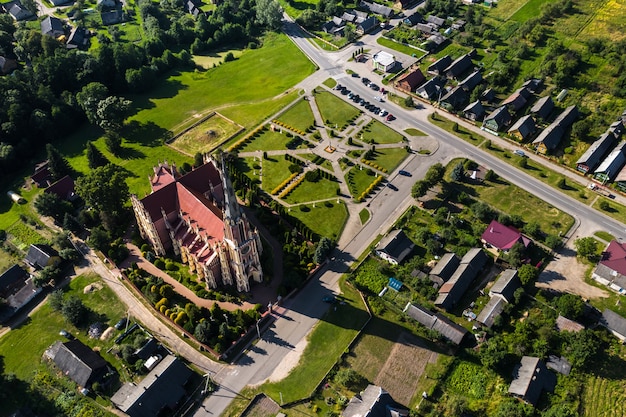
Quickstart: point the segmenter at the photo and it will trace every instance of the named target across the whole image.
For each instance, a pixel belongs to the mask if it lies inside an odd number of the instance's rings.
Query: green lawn
[[[615,202],[615,201],[602,196],[598,196],[600,197],[594,202],[592,207],[598,211],[602,213],[606,214],[615,219],[623,223],[626,223],[626,207],[623,206]],[[599,205],[601,201],[606,201],[609,205],[608,210],[604,210],[600,209]]]
[[[339,130],[343,130],[344,126],[348,124],[350,120],[357,117],[362,111],[338,98],[331,93],[326,91],[316,93],[315,98],[322,117],[327,126],[334,128],[336,125]]]
[[[273,150],[286,150],[287,148],[286,144],[292,138],[288,138],[285,133],[280,133],[276,131],[266,130],[256,138],[252,139],[252,141],[239,149],[240,152],[268,151]]]
[[[540,10],[542,5],[548,1],[546,0],[528,0],[525,4],[514,13],[509,19],[522,23],[529,19],[537,16],[537,11]]]
[[[381,144],[395,143],[402,142],[403,136],[394,130],[388,127],[382,123],[376,120],[372,120],[366,125],[363,128],[355,137],[368,143]]]
[[[298,156],[309,160],[313,161],[319,158],[319,156],[315,154],[311,153],[307,153],[305,154],[298,154]],[[320,164],[319,165],[329,170],[329,171],[333,171],[333,167],[331,162],[327,159],[324,158],[324,161]]]
[[[204,153],[208,152],[220,143],[231,137],[236,133],[241,130],[240,126],[215,113],[214,115],[192,129],[183,134],[174,140],[170,145],[174,148],[189,155],[194,155],[198,152]]]
[[[299,101],[292,107],[284,113],[277,117],[278,119],[289,126],[304,131],[314,124],[314,117],[309,102],[303,99]]]
[[[368,209],[364,208],[359,213],[359,217],[361,221],[362,224],[364,224],[368,221],[370,217],[370,213]]]
[[[239,58],[243,54],[243,50],[239,49],[227,49],[229,50],[213,51],[205,55],[194,55],[193,58],[194,62],[205,69],[209,69],[222,64],[224,61],[225,56],[229,53],[232,53],[235,58]]]
[[[337,196],[337,191],[339,188],[338,183],[321,177],[317,182],[313,183],[305,180],[296,187],[288,196],[284,198],[288,203],[292,204],[305,203],[305,202],[321,200],[333,198]],[[323,205],[321,203],[317,205]]]
[[[412,136],[427,136],[426,134],[415,128],[409,128],[404,130],[405,133]]]
[[[262,160],[262,188],[269,193],[291,175],[289,168],[291,162],[287,161],[281,156],[276,156],[269,159]]]
[[[411,56],[421,56],[425,54],[424,52],[419,50],[395,41],[390,39],[385,38],[381,36],[377,38],[377,43],[381,45],[397,51],[404,54]]]
[[[366,323],[368,316],[359,294],[351,287],[344,284],[342,288],[342,299],[345,303],[329,309],[316,326],[309,337],[307,346],[304,351],[300,362],[296,368],[290,373],[288,377],[279,382],[266,384],[261,387],[262,391],[280,403],[280,394],[285,403],[301,399],[310,395],[326,374],[340,357],[357,334],[359,329]]]
[[[83,342],[92,347],[97,346],[101,347],[101,354],[108,362],[119,365],[119,361],[105,351],[113,344],[112,340],[103,342],[99,340],[90,339],[87,335],[85,330],[80,331],[65,321],[61,314],[52,310],[48,303],[44,303],[25,323],[10,331],[0,339],[0,355],[4,359],[5,374],[13,373],[21,380],[30,380],[33,371],[40,362],[42,354],[48,346],[60,339],[58,332],[62,329],[66,329],[75,335]],[[100,281],[100,277],[94,274],[89,275],[77,277],[71,281],[67,293],[73,294],[82,299],[84,304],[100,316],[98,320],[109,325],[115,324],[125,313],[125,307],[104,283],[102,289],[84,295],[82,289],[89,283]]]
[[[210,108],[214,109],[264,100],[281,94],[313,72],[314,66],[284,34],[272,34],[264,38],[263,47],[255,50],[245,50],[240,58],[204,72],[191,72],[177,73],[161,84],[149,94],[133,97],[138,113],[131,118],[142,125],[153,123],[164,130],[172,130],[175,126],[198,113]],[[237,120],[233,121],[244,124]]]
[[[377,164],[383,168],[387,169],[387,172],[391,172],[398,167],[401,162],[408,156],[408,154],[405,148],[377,148],[374,154],[373,161]]]
[[[328,78],[322,83],[325,85],[330,88],[334,88],[337,84],[337,81],[332,78]]]
[[[325,236],[334,240],[338,239],[348,217],[348,213],[347,209],[342,201],[335,200],[323,203],[318,203],[314,208],[312,204],[291,208],[289,214],[301,220],[307,226],[316,233],[321,236]],[[305,207],[304,212],[302,207]]]
[[[351,193],[354,198],[358,198],[368,187],[369,185],[373,183],[376,178],[374,174],[370,175],[369,176],[367,168],[361,165],[357,164],[348,171],[345,176],[345,180],[349,187]]]
[[[254,181],[258,183],[260,179],[260,171],[261,163],[257,157],[248,157],[244,158],[240,157],[235,159],[235,164],[237,167],[237,171],[243,173]]]

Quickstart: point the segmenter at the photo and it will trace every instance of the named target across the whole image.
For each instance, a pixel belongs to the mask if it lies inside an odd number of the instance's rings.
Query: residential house
[[[88,34],[87,30],[83,27],[75,27],[71,29],[70,34],[67,39],[66,46],[69,49],[77,48],[82,49],[86,49],[88,45],[88,38],[87,34]]]
[[[438,332],[447,340],[456,345],[460,345],[468,333],[466,329],[450,320],[442,314],[432,312],[426,308],[420,305],[409,303],[407,303],[403,311],[410,317],[427,328]]]
[[[334,16],[331,20],[327,22],[322,25],[322,30],[327,33],[337,36],[343,36],[343,32],[345,27],[345,23],[341,18]]]
[[[623,120],[619,119],[617,121],[613,122],[610,126],[607,132],[611,132],[615,137],[619,139],[624,131],[625,129],[624,123]]]
[[[441,75],[445,73],[445,69],[449,67],[452,62],[452,60],[450,56],[449,55],[445,55],[439,59],[429,66],[427,71],[432,74]]]
[[[557,124],[564,130],[571,126],[579,115],[577,107],[574,105],[568,107],[554,120],[553,124]]]
[[[369,384],[365,390],[351,398],[348,404],[342,413],[342,417],[406,417],[408,414],[408,410],[395,402],[388,392],[378,386]]]
[[[260,259],[262,248],[259,234],[249,221],[239,205],[224,161],[218,162],[207,156],[201,166],[184,175],[179,174],[175,165],[170,165],[165,162],[154,168],[154,175],[150,180],[152,193],[142,199],[132,194],[131,201],[141,236],[148,241],[157,257],[171,250],[181,258],[208,288],[217,288],[218,284],[236,286],[238,292],[250,292],[250,281],[262,282],[263,276]]]
[[[77,197],[75,193],[75,185],[73,180],[70,176],[66,175],[66,176],[57,181],[44,190],[45,193],[57,195],[60,199],[65,200],[72,201]]]
[[[432,15],[431,15],[427,17],[426,21],[431,24],[439,28],[444,25],[445,21],[445,19]]]
[[[457,110],[463,107],[467,103],[469,96],[466,90],[465,90],[459,86],[454,87],[443,96],[440,101],[440,105],[445,108],[449,110]]]
[[[460,258],[454,253],[445,253],[437,263],[435,267],[430,271],[429,278],[432,281],[437,283],[441,286],[444,282],[448,281],[454,272],[458,267],[460,263]]]
[[[508,392],[513,395],[534,406],[538,401],[540,396],[543,391],[547,391],[552,392],[556,384],[556,376],[547,368],[545,364],[540,358],[525,356],[521,358],[521,362],[516,368],[513,374],[513,380],[509,388]]]
[[[530,113],[536,117],[543,120],[547,120],[551,113],[554,108],[554,103],[550,95],[543,97],[536,101],[534,105],[530,108]]]
[[[422,45],[424,48],[430,51],[433,51],[447,41],[446,37],[438,33],[432,33]]]
[[[396,65],[395,57],[391,54],[385,51],[380,51],[375,53],[372,58],[373,68],[380,71],[387,72],[391,71]]]
[[[489,114],[483,121],[482,127],[485,129],[496,133],[504,128],[509,125],[512,119],[510,114],[506,106],[501,106]]]
[[[452,62],[448,67],[444,69],[444,72],[447,77],[451,79],[457,79],[471,68],[473,64],[469,54],[464,54]]]
[[[528,92],[525,88],[520,88],[513,93],[508,97],[501,103],[502,106],[506,106],[510,108],[515,112],[517,112],[521,109],[526,105],[527,101],[528,94],[524,94]]]
[[[445,90],[443,87],[445,84],[445,79],[440,78],[436,76],[429,80],[421,86],[417,88],[416,93],[423,98],[429,100],[438,100]]]
[[[357,34],[362,35],[368,33],[375,28],[378,24],[378,20],[373,16],[367,18],[361,22],[357,24],[356,31]]]
[[[465,90],[468,91],[472,91],[477,85],[481,83],[483,79],[482,76],[480,69],[474,71],[458,84]]]
[[[402,91],[407,92],[413,92],[421,85],[426,81],[425,77],[419,68],[414,69],[414,70],[407,73],[398,79],[395,83],[396,88]]]
[[[490,297],[499,297],[510,303],[513,300],[515,291],[521,287],[521,283],[519,279],[517,269],[507,269],[501,273],[499,277],[490,289],[489,294]]]
[[[543,80],[541,79],[534,78],[526,81],[522,84],[522,88],[524,88],[533,94],[537,93],[537,91],[541,89],[543,85]]]
[[[21,21],[30,19],[36,16],[30,11],[23,6],[18,2],[16,2],[9,8],[8,12],[15,21]]]
[[[626,343],[626,319],[620,315],[608,309],[605,309],[602,314],[599,324],[606,328],[616,337],[623,343]]]
[[[497,255],[501,252],[508,252],[514,245],[519,243],[525,247],[529,246],[531,242],[529,238],[525,236],[518,230],[513,227],[504,225],[493,219],[481,236],[481,240],[485,248],[489,251],[493,252]]]
[[[395,229],[382,238],[376,247],[376,254],[383,259],[394,265],[400,264],[412,251],[415,245],[406,235],[401,229]]]
[[[195,18],[197,18],[202,12],[198,6],[194,1],[190,0],[188,0],[185,4],[185,10]]]
[[[418,22],[415,26],[415,29],[426,35],[429,35],[433,33],[436,33],[437,31],[427,24],[419,23]]]
[[[475,102],[471,103],[463,109],[464,117],[470,120],[477,121],[481,120],[485,114],[485,110],[480,101],[481,100],[476,100]]]
[[[576,333],[581,331],[585,329],[585,326],[573,320],[571,320],[561,315],[559,315],[556,320],[555,325],[556,329],[560,332],[566,331]]]
[[[532,143],[532,144],[538,152],[542,154],[546,154],[556,149],[560,142],[564,134],[564,129],[559,126],[553,123],[543,130]]]
[[[466,21],[464,20],[458,19],[460,20],[456,20],[451,26],[451,27],[453,30],[462,31],[466,24]]]
[[[523,141],[527,139],[535,132],[536,128],[534,120],[530,114],[520,118],[507,132],[518,139],[518,140]]]
[[[625,167],[621,169],[614,179],[614,182],[620,191],[621,190],[622,192],[626,192],[626,165]]]
[[[64,26],[63,21],[55,17],[49,16],[42,20],[40,24],[41,28],[41,33],[44,35],[50,36],[54,38],[57,38],[65,34],[65,30]]]
[[[0,275],[0,298],[5,300],[4,309],[0,304],[0,322],[4,322],[12,316],[29,302],[38,294],[43,290],[35,286],[31,275],[18,265],[14,265]]]
[[[106,26],[115,24],[120,23],[124,21],[124,14],[122,9],[116,9],[109,11],[102,11],[100,15],[101,16],[102,24]]]
[[[388,19],[393,13],[393,9],[384,5],[376,3],[372,3],[364,1],[360,1],[359,7],[363,9],[368,10],[372,13],[378,14]]]
[[[403,20],[403,24],[409,26],[413,26],[423,21],[423,17],[419,12],[415,12],[409,16],[405,17]]]
[[[594,170],[600,163],[614,145],[617,140],[616,136],[611,132],[607,130],[599,139],[594,142],[578,160],[576,164],[577,170],[586,173]]]
[[[166,355],[139,383],[125,383],[111,398],[112,403],[119,409],[130,417],[150,417],[168,414],[176,410],[186,395],[186,386],[193,373],[185,364],[172,355]]]
[[[626,141],[621,141],[616,147],[601,163],[594,172],[594,178],[600,181],[614,180],[620,172],[626,163]]]
[[[607,286],[621,294],[626,293],[626,243],[621,243],[613,239],[604,251],[598,264],[592,274],[592,278],[602,284]]]
[[[91,384],[98,381],[107,371],[108,365],[106,361],[97,353],[77,339],[66,342],[56,342],[46,351],[45,355],[52,360],[58,369],[66,376],[76,383],[79,387],[90,388]]]
[[[73,0],[50,0],[53,5],[54,6],[56,7],[65,5],[73,2]]]
[[[481,95],[480,100],[484,101],[488,103],[494,102],[493,101],[495,97],[495,90],[492,88],[487,88]]]
[[[508,301],[500,297],[491,297],[487,304],[483,308],[479,314],[476,318],[476,321],[482,324],[488,328],[491,328],[495,322],[496,318],[501,315]]]
[[[27,253],[25,260],[25,262],[31,266],[36,269],[42,269],[48,266],[55,266],[59,264],[61,260],[57,251],[48,245],[42,244],[31,244]]]
[[[29,178],[36,184],[38,188],[44,188],[48,187],[51,183],[52,176],[49,170],[48,165],[48,160],[40,163],[35,166],[35,171],[33,175]]]
[[[454,307],[460,300],[470,285],[487,262],[487,255],[479,248],[471,248],[463,257],[459,265],[449,280],[442,285],[439,289],[439,295],[434,304],[439,307],[448,310]]]
[[[8,74],[18,67],[18,64],[16,59],[11,58],[4,56],[0,56],[0,75],[4,75]]]
[[[352,11],[344,11],[341,17],[341,19],[345,22],[354,23],[357,17],[357,15]]]

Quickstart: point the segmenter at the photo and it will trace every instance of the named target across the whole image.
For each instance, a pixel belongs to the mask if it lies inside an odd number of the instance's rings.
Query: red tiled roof
[[[30,178],[39,186],[43,186],[47,185],[47,183],[51,178],[51,174],[49,170],[47,165],[41,169],[35,172]]]
[[[163,208],[166,213],[170,213],[178,209],[177,189],[175,183],[171,183],[155,191],[141,200],[145,208],[148,212],[153,222],[162,217],[161,208]]]
[[[410,86],[411,90],[414,90],[425,81],[425,77],[419,68],[414,71],[403,76],[396,82],[399,83],[406,82]]]
[[[176,181],[170,170],[164,166],[160,166],[153,177],[152,176],[151,183],[152,191],[155,192],[169,184],[170,184]]]
[[[600,263],[615,271],[617,271],[619,274],[626,275],[626,246],[614,240],[610,242],[610,243],[603,255]]]
[[[500,250],[507,250],[517,243],[521,243],[526,247],[530,244],[530,239],[522,235],[522,233],[513,227],[506,226],[493,219],[482,235],[481,239],[492,246]]]
[[[191,218],[195,230],[197,225],[200,234],[208,238],[209,243],[214,243],[222,241],[224,237],[223,220],[222,222],[221,213],[212,203],[202,196],[187,189],[183,184],[177,183],[176,185],[180,210],[184,213],[185,216]]]
[[[210,182],[215,188],[219,187],[221,190],[221,177],[220,173],[216,168],[213,163],[206,163],[183,176],[177,181],[182,184],[187,188],[203,194],[210,190]]]

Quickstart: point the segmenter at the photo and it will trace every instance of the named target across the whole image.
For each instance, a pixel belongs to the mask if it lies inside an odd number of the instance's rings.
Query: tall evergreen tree
[[[66,175],[70,175],[73,171],[71,167],[68,162],[52,144],[48,143],[46,146],[48,164],[48,168],[50,172],[53,179],[58,180],[62,178]]]
[[[91,141],[88,141],[86,145],[87,150],[87,154],[88,164],[89,168],[94,169],[98,167],[108,165],[109,161],[104,155]]]

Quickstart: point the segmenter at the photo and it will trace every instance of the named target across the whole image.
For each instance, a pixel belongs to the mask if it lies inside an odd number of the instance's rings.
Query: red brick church
[[[263,276],[260,261],[262,247],[258,231],[250,224],[238,203],[223,160],[218,163],[210,157],[205,157],[205,164],[182,176],[173,164],[161,163],[154,168],[154,174],[150,179],[152,192],[141,200],[132,194],[131,201],[141,236],[151,244],[155,253],[161,257],[171,250],[181,258],[208,288],[216,288],[221,285],[236,285],[239,292],[250,292],[250,279],[261,283]]]

